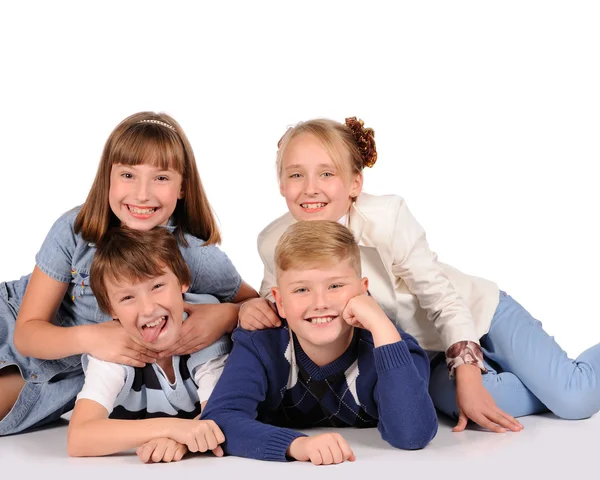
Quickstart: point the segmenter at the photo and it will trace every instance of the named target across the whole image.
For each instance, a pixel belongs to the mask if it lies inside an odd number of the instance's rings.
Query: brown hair
[[[349,259],[353,268],[360,277],[361,269],[360,250],[350,230],[337,222],[322,220],[314,220],[312,221],[301,221],[291,225],[280,238],[275,249],[275,262],[277,277],[282,272],[292,269],[304,269],[317,268],[321,266],[335,264]]]
[[[364,122],[353,117],[345,119],[345,125],[330,119],[315,119],[298,123],[294,127],[290,127],[278,142],[277,161],[277,172],[279,180],[281,180],[283,171],[283,157],[286,149],[292,139],[304,133],[312,134],[321,142],[339,168],[344,165],[341,161],[340,156],[339,145],[347,154],[351,174],[360,174],[364,167],[371,167],[375,164],[377,157],[373,129],[364,127]]]
[[[157,227],[149,231],[140,231],[122,227],[110,229],[97,247],[90,269],[90,286],[101,310],[110,314],[111,306],[105,283],[107,279],[116,283],[126,280],[133,282],[145,280],[163,275],[166,269],[170,269],[178,279],[181,285],[190,285],[191,281],[190,271],[180,251],[176,237],[165,228]]]
[[[105,235],[110,226],[118,226],[118,220],[109,206],[110,177],[112,166],[116,164],[131,165],[149,164],[164,169],[172,169],[182,175],[183,198],[177,201],[174,214],[177,226],[177,235],[185,246],[184,233],[188,233],[200,239],[205,240],[207,244],[220,243],[220,233],[201,181],[192,148],[180,125],[166,113],[140,112],[127,117],[114,129],[106,141],[95,178],[87,198],[75,220],[75,232],[80,233],[87,242],[99,243]]]

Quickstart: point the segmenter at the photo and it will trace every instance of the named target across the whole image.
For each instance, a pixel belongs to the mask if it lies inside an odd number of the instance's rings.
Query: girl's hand
[[[90,346],[86,349],[88,353],[97,358],[109,362],[123,364],[135,367],[142,367],[149,363],[155,363],[160,354],[143,346],[134,341],[118,321],[109,321],[90,326],[90,340],[86,343]]]
[[[232,325],[237,317],[238,308],[235,304],[225,303],[221,304],[206,304],[194,305],[186,304],[186,310],[190,315],[183,323],[179,340],[167,351],[161,352],[161,357],[176,355],[185,355],[193,353],[207,347],[212,344],[224,335],[232,331]]]
[[[190,452],[201,452],[212,451],[215,456],[223,456],[223,451],[221,445],[225,440],[224,434],[213,420],[181,420],[176,422],[171,430],[170,435],[177,443],[185,444]]]
[[[174,462],[180,461],[188,451],[187,446],[179,443],[172,439],[168,438],[156,438],[142,445],[136,449],[136,454],[143,463]]]
[[[247,330],[261,330],[267,328],[279,327],[281,323],[275,304],[264,298],[257,298],[248,301],[243,304],[239,311],[239,326]]]
[[[504,433],[508,429],[514,432],[520,432],[524,427],[513,417],[507,414],[498,408],[489,392],[484,388],[481,378],[481,371],[477,366],[465,364],[456,368],[457,402],[459,409],[459,417],[457,425],[453,429],[454,432],[462,432],[466,427],[469,418],[481,426],[491,431],[498,433]]]
[[[355,460],[355,456],[346,440],[339,433],[325,433],[310,437],[300,437],[293,440],[288,449],[287,455],[299,461],[309,461],[315,465],[323,465],[338,464],[347,460],[351,462]]]

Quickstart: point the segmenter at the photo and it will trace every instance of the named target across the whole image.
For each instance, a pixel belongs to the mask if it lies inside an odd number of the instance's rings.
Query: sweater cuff
[[[401,340],[400,341],[374,348],[374,354],[376,370],[378,372],[382,372],[412,364],[412,357],[408,347],[405,341]]]
[[[292,460],[285,455],[290,445],[295,439],[307,435],[289,429],[281,428],[275,428],[272,432],[269,440],[265,448],[264,455],[264,460],[273,461],[287,461]]]

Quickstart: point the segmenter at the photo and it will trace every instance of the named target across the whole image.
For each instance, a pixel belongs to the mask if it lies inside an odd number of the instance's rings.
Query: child
[[[383,439],[396,448],[419,449],[425,447],[437,433],[436,412],[428,392],[429,362],[425,353],[413,338],[396,327],[372,298],[366,295],[369,280],[361,277],[360,250],[349,230],[335,221],[297,222],[289,227],[279,241],[275,253],[277,287],[272,290],[281,316],[287,320],[278,328],[250,332],[239,328],[233,333],[234,346],[221,377],[201,418],[214,420],[226,436],[223,450],[229,454],[257,459],[282,461],[293,459],[320,464],[340,463],[355,458],[351,448],[338,433],[329,433],[308,437],[292,429],[316,426],[354,427],[378,427]]]
[[[71,409],[83,383],[80,355],[87,352],[102,360],[136,366],[155,361],[160,353],[133,342],[118,322],[106,322],[111,318],[99,309],[89,283],[89,271],[96,244],[103,240],[109,227],[122,224],[136,230],[148,230],[159,225],[175,234],[192,275],[190,292],[214,295],[223,303],[218,305],[185,306],[191,316],[184,324],[181,337],[166,354],[187,354],[211,344],[235,326],[239,306],[227,302],[238,302],[258,294],[241,279],[229,258],[215,246],[220,240],[219,232],[200,180],[191,147],[181,127],[168,115],[143,112],[128,117],[117,126],[107,140],[93,185],[84,204],[63,215],[55,222],[36,257],[36,265],[32,274],[13,282],[0,283],[0,435],[7,435],[52,422]]]
[[[377,158],[373,130],[364,128],[363,122],[349,117],[344,124],[329,120],[312,120],[298,124],[284,134],[278,145],[277,164],[281,195],[285,197],[289,212],[266,227],[259,236],[258,247],[265,269],[260,295],[271,300],[270,291],[275,282],[274,247],[287,226],[299,220],[327,219],[341,222],[352,230],[361,248],[363,272],[371,281],[370,293],[391,319],[416,338],[422,347],[433,352],[444,352],[432,362],[430,392],[437,409],[459,420],[454,431],[463,431],[469,419],[494,432],[521,431],[522,425],[513,418],[549,410],[565,419],[588,418],[600,409],[600,345],[591,348],[572,361],[530,314],[493,282],[464,274],[440,262],[429,248],[424,231],[411,214],[402,198],[397,196],[374,196],[362,193],[362,171],[365,166],[372,167]],[[263,328],[279,324],[278,318],[264,298],[246,302],[240,313],[240,324],[246,328]]]
[[[212,450],[219,456],[223,453],[218,444],[223,442],[223,434],[213,422],[194,420],[207,400],[221,372],[230,344],[230,339],[226,336],[214,344],[190,355],[161,357],[156,363],[136,368],[103,361],[91,356],[83,355],[86,366],[85,384],[77,399],[68,430],[68,451],[71,456],[103,456],[138,447],[138,455],[145,461],[178,461],[188,449],[193,452]],[[160,228],[147,231],[135,231],[125,228],[114,230],[98,247],[90,271],[91,285],[101,309],[119,322],[133,341],[155,351],[167,351],[180,337],[184,314],[183,296],[191,280],[188,268],[179,250],[175,237],[166,230]],[[205,295],[201,300],[218,303],[214,297]]]

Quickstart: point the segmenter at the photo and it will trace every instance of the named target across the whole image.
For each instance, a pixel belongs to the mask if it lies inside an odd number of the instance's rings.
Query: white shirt
[[[126,370],[123,365],[110,362],[102,361],[90,355],[88,357],[89,362],[85,373],[86,377],[84,386],[77,397],[77,401],[84,398],[97,402],[105,408],[109,415],[113,410],[115,402],[124,385],[126,377]],[[198,388],[199,403],[205,402],[210,396],[223,370],[228,355],[224,354],[209,360],[191,372],[195,383]],[[167,377],[161,367],[156,368],[166,379]],[[176,386],[170,382],[171,386]]]

